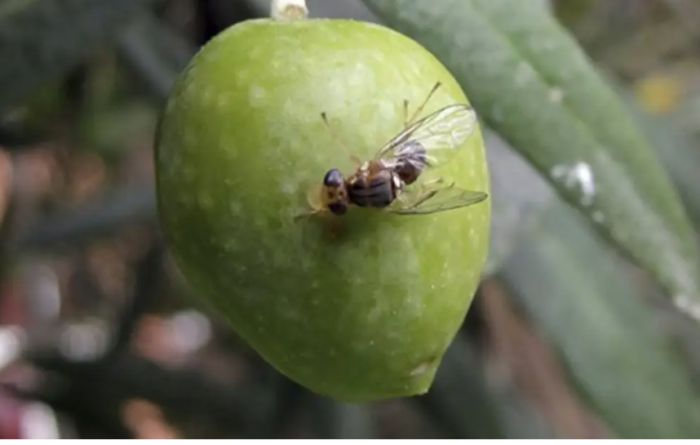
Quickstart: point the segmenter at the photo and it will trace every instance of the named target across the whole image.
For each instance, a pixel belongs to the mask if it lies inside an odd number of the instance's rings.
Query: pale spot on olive
[[[423,361],[413,368],[408,374],[413,377],[417,377],[422,375],[429,371],[433,367],[436,360],[436,357],[432,357],[424,361]]]

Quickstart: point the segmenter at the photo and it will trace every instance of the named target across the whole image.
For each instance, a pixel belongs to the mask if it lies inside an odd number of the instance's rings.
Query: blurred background
[[[235,22],[268,14],[266,0],[46,0],[35,2],[0,0],[0,438],[352,437],[411,438],[446,437],[695,437],[700,436],[700,328],[671,308],[655,284],[597,237],[555,194],[545,181],[496,134],[486,131],[495,205],[491,258],[481,287],[462,329],[445,358],[431,392],[425,396],[361,405],[342,404],[313,394],[278,374],[213,314],[203,311],[175,268],[161,237],[154,208],[153,143],[157,116],[175,77],[200,45]],[[612,79],[659,150],[659,156],[688,202],[697,199],[700,158],[700,3],[694,0],[552,0],[552,9],[605,75]],[[378,21],[359,0],[308,0],[312,17],[348,17]],[[698,208],[689,204],[689,212],[699,227]]]

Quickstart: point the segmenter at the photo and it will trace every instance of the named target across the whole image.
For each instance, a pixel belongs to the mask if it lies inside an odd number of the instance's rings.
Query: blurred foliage
[[[646,280],[635,278],[612,250],[598,239],[583,219],[546,190],[544,181],[523,160],[508,154],[509,146],[491,135],[487,140],[492,156],[494,212],[502,222],[495,221],[496,235],[491,243],[498,246],[498,236],[507,235],[511,250],[495,272],[512,291],[517,303],[539,326],[544,336],[560,354],[581,394],[595,406],[599,414],[613,430],[624,437],[695,437],[698,433],[700,400],[694,389],[693,374],[674,346],[672,335],[656,322],[650,304],[655,293],[645,288]],[[636,410],[620,409],[627,404],[649,408]],[[622,380],[627,391],[611,391]],[[511,220],[510,232],[498,228]],[[498,248],[492,248],[492,254],[499,253]]]
[[[365,405],[344,405],[312,394],[276,373],[210,312],[206,316],[191,305],[196,298],[179,275],[159,237],[155,216],[151,149],[156,116],[173,80],[197,47],[228,25],[266,12],[267,1],[189,0],[134,1],[72,0],[6,0],[0,3],[0,230],[0,437],[698,437],[699,414],[700,330],[668,301],[683,294],[685,314],[698,310],[697,229],[700,225],[699,171],[700,123],[700,4],[692,0],[567,0],[539,1],[496,0],[442,1],[439,6],[397,0],[365,1],[389,23],[425,44],[453,71],[489,127],[486,138],[492,172],[494,215],[491,257],[483,285],[464,326],[444,360],[432,391],[426,396]],[[361,1],[309,1],[312,15],[347,16],[378,20]],[[570,167],[588,164],[597,192],[591,206]],[[635,259],[639,267],[619,255],[618,247]]]
[[[697,192],[700,188],[700,175],[697,175],[697,165],[700,165],[700,151],[697,147],[697,139],[682,131],[676,121],[665,116],[654,116],[644,110],[642,101],[642,106],[635,104],[633,97],[627,97],[630,111],[637,120],[640,126],[652,142],[657,153],[659,160],[663,163],[676,187],[696,228],[700,227],[700,196]],[[679,103],[676,101],[672,108]],[[645,98],[640,98],[643,102]]]
[[[650,438],[659,437],[697,437],[700,433],[700,399],[695,391],[694,383],[683,359],[673,350],[671,338],[657,326],[652,313],[639,296],[645,296],[641,286],[634,286],[611,253],[570,210],[555,204],[528,235],[527,240],[510,259],[503,273],[506,283],[517,292],[524,307],[562,357],[578,387],[612,429],[624,437]],[[623,393],[614,389],[623,382],[626,389]],[[631,406],[646,409],[627,409]]]
[[[0,9],[0,57],[3,61],[0,80],[0,111],[6,111],[10,105],[24,98],[35,89],[63,74],[69,69],[79,63],[95,49],[99,43],[114,35],[124,21],[138,8],[146,6],[148,0],[124,0],[117,2],[109,0],[64,0],[51,2],[30,0],[12,0],[1,3]]]

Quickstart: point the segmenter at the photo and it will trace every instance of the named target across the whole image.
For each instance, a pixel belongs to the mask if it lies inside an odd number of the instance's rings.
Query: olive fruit
[[[212,309],[229,320],[234,330],[279,371],[313,391],[347,401],[363,401],[426,393],[443,354],[462,322],[473,296],[487,252],[490,212],[489,200],[465,208],[423,215],[395,215],[382,210],[353,207],[341,217],[329,213],[298,217],[309,211],[308,195],[332,167],[350,175],[357,168],[356,161],[371,159],[382,145],[405,128],[404,100],[411,114],[438,81],[442,85],[424,108],[422,116],[454,103],[468,103],[462,90],[445,67],[423,47],[401,34],[378,25],[346,20],[314,20],[282,21],[263,19],[241,22],[221,33],[200,50],[176,83],[160,122],[156,157],[159,212],[169,245],[183,274]],[[460,187],[489,193],[488,177],[481,135],[478,128],[451,161],[440,167],[442,177]]]

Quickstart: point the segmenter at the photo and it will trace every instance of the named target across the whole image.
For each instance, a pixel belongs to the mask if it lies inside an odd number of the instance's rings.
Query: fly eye
[[[337,169],[330,169],[326,174],[323,181],[325,186],[330,187],[339,187],[343,184],[344,180],[342,173]]]

